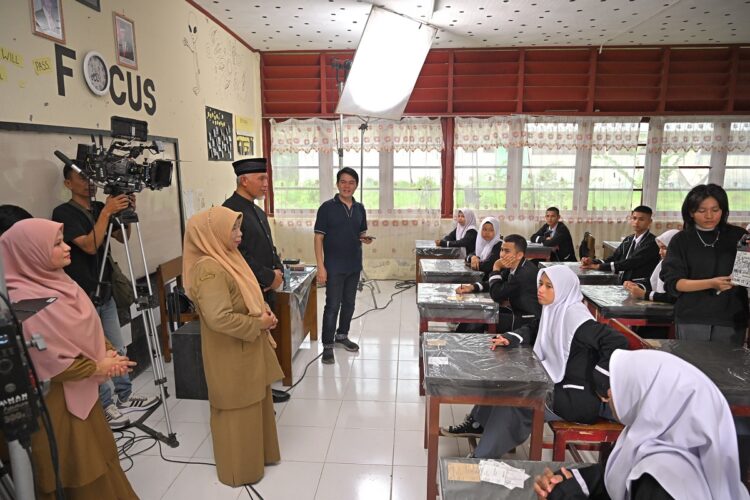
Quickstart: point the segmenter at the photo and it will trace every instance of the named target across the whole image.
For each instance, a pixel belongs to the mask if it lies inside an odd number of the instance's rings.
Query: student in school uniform
[[[560,500],[596,499],[607,500],[727,499],[748,500],[750,496],[741,481],[735,429],[729,407],[724,397],[710,379],[695,367],[671,354],[653,350],[621,351],[612,354],[609,371],[611,387],[606,397],[616,418],[625,426],[607,462],[606,469],[598,464],[571,470],[562,469],[553,473],[548,469],[536,479],[534,489],[539,499]]]
[[[660,277],[663,261],[667,254],[668,246],[671,240],[680,230],[667,230],[659,236],[655,238],[659,249],[659,253],[661,260],[654,269],[649,280],[640,282],[626,281],[622,284],[628,291],[633,298],[656,302],[669,303],[675,303],[676,297],[666,292],[663,282]]]
[[[524,237],[516,234],[507,236],[503,241],[499,258],[494,265],[488,281],[458,286],[457,293],[462,294],[489,291],[490,295],[494,301],[501,305],[497,331],[504,332],[511,331],[537,320],[541,313],[541,306],[537,300],[536,292],[538,267],[533,261],[526,260],[525,255],[527,243]]]
[[[456,219],[457,223],[456,228],[441,239],[435,240],[436,245],[442,247],[462,247],[466,249],[466,256],[475,252],[475,248],[477,237],[476,217],[472,209],[463,208],[457,211]]]
[[[480,232],[476,239],[475,252],[467,255],[466,261],[472,269],[484,272],[484,276],[483,280],[487,280],[495,262],[499,258],[502,241],[502,236],[500,233],[499,220],[494,217],[487,217],[482,220],[480,227]]]
[[[585,257],[581,260],[582,268],[620,273],[620,282],[631,281],[647,281],[659,261],[659,250],[654,236],[649,230],[652,220],[652,211],[650,207],[644,206],[637,206],[631,213],[630,223],[635,233],[625,238],[615,251],[613,255],[604,260]]]
[[[553,393],[545,408],[545,421],[565,420],[583,423],[594,423],[600,418],[614,419],[608,407],[600,398],[606,396],[609,388],[609,360],[615,349],[627,349],[627,342],[624,336],[595,320],[582,301],[579,280],[573,271],[564,266],[554,266],[538,271],[537,297],[542,309],[535,342],[533,338],[534,325],[528,325],[516,331],[498,335],[491,340],[491,348],[534,345],[534,352],[555,384]],[[525,441],[531,433],[532,413],[529,409],[493,406],[476,406],[462,424],[443,429],[443,435],[482,437],[473,455],[478,458],[498,458]]]
[[[555,248],[551,255],[551,261],[570,262],[574,262],[577,260],[571,235],[569,230],[565,224],[560,221],[560,213],[558,207],[550,207],[546,209],[545,220],[545,224],[535,233],[530,238],[531,242],[536,243],[540,243],[546,247],[551,247]]]
[[[684,230],[672,238],[662,268],[661,276],[667,292],[676,296],[675,311],[676,336],[680,339],[714,341],[742,345],[748,324],[748,297],[746,288],[732,285],[731,276],[739,240],[747,233],[744,229],[727,223],[729,208],[727,193],[717,184],[695,186],[685,198],[682,208]]]

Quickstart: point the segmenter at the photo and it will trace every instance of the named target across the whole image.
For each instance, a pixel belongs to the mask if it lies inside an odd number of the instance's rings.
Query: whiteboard
[[[75,159],[78,143],[91,144],[91,138],[87,131],[75,129],[75,133],[64,133],[60,127],[40,127],[38,131],[0,129],[0,149],[2,156],[0,163],[0,204],[11,204],[20,206],[30,212],[34,217],[49,218],[54,208],[70,199],[70,192],[63,184],[63,163],[52,154],[57,149],[71,158]],[[153,273],[158,265],[182,254],[180,200],[177,176],[178,165],[175,161],[171,186],[158,191],[144,190],[137,194],[137,209],[149,273]],[[145,273],[134,231],[131,237],[130,249],[136,278],[144,277]],[[165,152],[156,156],[146,152],[137,160],[159,158],[175,160],[177,151],[176,140],[164,143]],[[112,254],[124,272],[128,274],[123,244],[115,241],[112,245]],[[103,201],[106,197],[100,188],[96,199]],[[104,146],[108,146],[110,138],[104,136]],[[30,125],[24,124],[23,129],[29,129]],[[91,130],[95,134],[102,132]]]

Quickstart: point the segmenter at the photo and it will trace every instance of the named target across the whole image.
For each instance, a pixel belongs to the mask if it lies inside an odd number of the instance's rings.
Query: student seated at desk
[[[466,261],[472,269],[479,270],[484,272],[484,281],[488,278],[489,274],[492,270],[494,264],[500,256],[500,249],[503,241],[500,233],[499,220],[494,217],[487,217],[482,220],[480,228],[480,233],[476,239],[475,252],[466,256]]]
[[[566,225],[560,221],[560,213],[558,207],[550,207],[546,210],[545,219],[546,223],[535,233],[531,236],[530,241],[534,243],[540,243],[546,247],[553,247],[557,248],[551,254],[551,261],[572,262],[577,261],[571,235]]]
[[[564,420],[583,423],[595,423],[600,417],[613,419],[608,407],[601,401],[600,396],[606,396],[609,385],[609,360],[615,349],[627,349],[627,342],[624,336],[607,326],[597,322],[583,303],[578,277],[567,266],[555,266],[539,270],[537,296],[542,310],[534,343],[534,325],[528,325],[518,330],[499,335],[490,340],[491,348],[534,344],[534,352],[555,384],[554,391],[545,408],[545,421]],[[451,436],[482,437],[473,455],[478,458],[498,458],[525,441],[531,433],[532,410],[524,408],[489,406],[475,406],[462,424],[444,429],[442,434]]]
[[[493,266],[493,270],[488,281],[462,285],[456,290],[459,294],[489,291],[493,300],[501,305],[497,331],[510,331],[537,320],[541,313],[541,306],[537,300],[536,287],[538,268],[534,262],[525,259],[525,253],[527,245],[526,239],[516,233],[506,237],[501,245],[500,257]],[[478,324],[479,329],[469,331],[476,332],[483,332],[486,325]],[[462,331],[460,324],[458,331]]]
[[[621,282],[643,279],[648,279],[659,261],[659,251],[654,236],[649,230],[652,220],[652,209],[646,206],[638,206],[631,212],[630,223],[635,233],[625,238],[616,250],[613,255],[604,260],[585,257],[581,260],[581,268],[621,273]]]
[[[673,236],[680,232],[678,230],[669,230],[656,237],[656,242],[659,248],[659,253],[661,260],[654,269],[649,280],[627,281],[623,283],[624,288],[628,290],[632,298],[657,302],[672,303],[676,302],[676,297],[666,292],[663,282],[660,277],[663,261],[667,254],[667,248]]]
[[[611,387],[606,397],[616,418],[625,426],[609,458],[605,469],[600,465],[592,465],[569,471],[564,468],[554,473],[547,469],[543,475],[537,477],[534,489],[539,499],[560,500],[596,499],[603,500],[721,499],[748,500],[750,496],[741,481],[735,428],[728,404],[719,390],[708,377],[695,367],[673,355],[653,350],[617,351],[611,357],[609,370]]]
[[[466,208],[458,210],[456,218],[457,224],[455,229],[441,239],[435,241],[436,245],[442,247],[465,247],[467,256],[474,253],[476,244],[477,236],[476,217],[473,210]]]

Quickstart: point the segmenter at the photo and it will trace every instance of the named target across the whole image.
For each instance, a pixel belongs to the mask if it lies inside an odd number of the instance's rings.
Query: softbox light
[[[377,7],[373,7],[354,56],[351,69],[347,78],[335,112],[341,114],[399,120],[402,115],[420,72],[437,30],[433,27]]]

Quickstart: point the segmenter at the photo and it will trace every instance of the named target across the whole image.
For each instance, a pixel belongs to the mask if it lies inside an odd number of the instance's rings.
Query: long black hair
[[[682,206],[682,215],[685,229],[695,229],[695,222],[692,215],[697,211],[701,203],[707,198],[712,197],[717,201],[722,212],[721,219],[719,223],[719,227],[726,226],[729,215],[729,205],[727,193],[721,186],[711,183],[712,184],[698,185],[693,187],[687,195]]]

